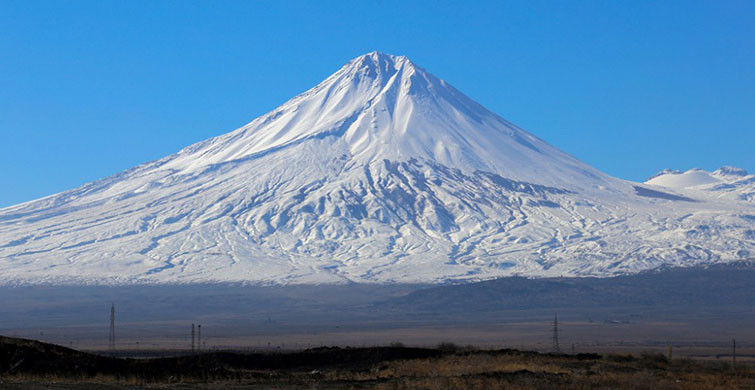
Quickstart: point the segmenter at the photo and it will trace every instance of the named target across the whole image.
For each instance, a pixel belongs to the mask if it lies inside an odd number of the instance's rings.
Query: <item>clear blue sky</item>
[[[387,1],[206,1],[0,1],[0,207],[62,191],[166,155],[192,143],[235,129],[321,81],[351,58],[373,50],[405,55],[500,115],[584,161],[622,179],[641,180],[661,169],[715,168],[728,164],[755,171],[755,1],[493,1],[489,2]]]

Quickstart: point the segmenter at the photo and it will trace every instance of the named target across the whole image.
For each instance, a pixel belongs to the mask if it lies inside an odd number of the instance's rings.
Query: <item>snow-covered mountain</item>
[[[0,210],[0,283],[105,283],[243,281],[258,283],[420,282],[491,278],[510,275],[546,276],[613,275],[672,265],[682,266],[750,259],[755,251],[755,208],[750,198],[699,196],[699,191],[658,181],[670,173],[641,184],[613,178],[591,167],[504,120],[405,58],[373,52],[352,60],[319,85],[235,131],[192,145],[172,155],[63,193]]]
[[[702,198],[712,197],[717,198],[755,202],[755,176],[740,168],[725,166],[711,172],[695,168],[684,172],[666,169],[653,176],[644,183],[661,186],[680,191],[686,191]]]

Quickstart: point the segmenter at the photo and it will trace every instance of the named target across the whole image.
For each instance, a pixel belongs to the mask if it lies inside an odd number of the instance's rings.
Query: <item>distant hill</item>
[[[403,296],[390,299],[376,305],[381,309],[408,312],[454,312],[465,313],[517,309],[557,308],[563,311],[576,308],[618,308],[630,306],[644,306],[656,308],[665,308],[719,306],[733,306],[750,307],[755,296],[755,262],[749,261],[730,265],[716,265],[708,267],[674,268],[610,278],[557,278],[531,279],[519,277],[505,278],[481,282],[428,288],[415,291]]]

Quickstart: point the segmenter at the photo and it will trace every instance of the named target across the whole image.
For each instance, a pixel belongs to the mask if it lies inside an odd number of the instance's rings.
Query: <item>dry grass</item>
[[[342,388],[371,388],[383,390],[396,389],[493,389],[497,388],[514,389],[666,389],[682,390],[693,389],[755,389],[755,371],[750,367],[742,367],[735,372],[726,365],[685,360],[668,363],[662,356],[652,355],[638,357],[630,356],[612,356],[600,359],[579,361],[572,358],[546,355],[514,354],[493,354],[481,352],[446,356],[430,359],[404,360],[384,363],[367,371],[353,371],[335,370],[324,373],[318,383],[343,384],[351,383],[354,387]]]
[[[23,376],[19,375],[0,377],[0,389],[132,389],[146,386],[153,389],[186,389],[190,388],[231,390],[236,389],[333,389],[337,390],[356,389],[398,390],[473,389],[560,389],[573,390],[596,389],[648,389],[671,390],[755,389],[755,367],[742,366],[734,370],[724,362],[706,362],[683,359],[668,361],[659,354],[589,356],[553,355],[513,351],[479,351],[446,345],[443,354],[436,357],[382,361],[373,364],[361,365],[346,361],[339,365],[315,369],[311,367],[272,370],[236,368],[230,371],[232,379],[213,380],[181,377],[156,383],[150,383],[133,376],[100,376],[85,379]]]

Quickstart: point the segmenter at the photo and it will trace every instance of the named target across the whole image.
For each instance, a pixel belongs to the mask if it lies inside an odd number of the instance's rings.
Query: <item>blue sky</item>
[[[480,1],[476,2],[368,1],[47,1],[0,1],[0,207],[56,193],[166,155],[192,143],[233,130],[321,81],[349,59],[373,50],[404,55],[495,112],[576,157],[614,176],[640,181],[662,169],[716,168],[728,164],[755,171],[755,1]]]

